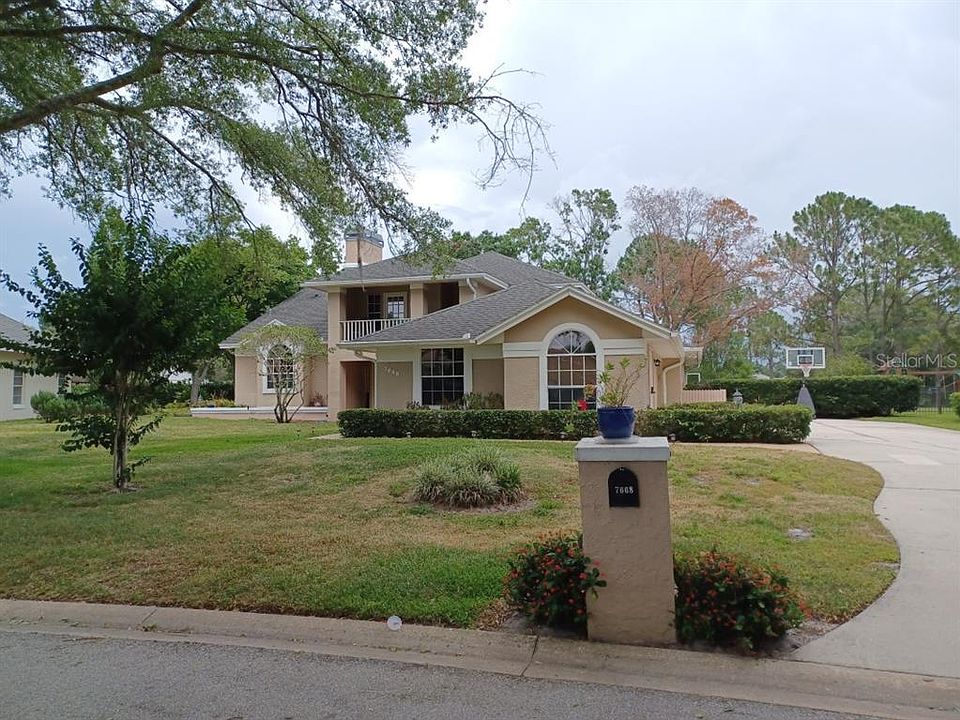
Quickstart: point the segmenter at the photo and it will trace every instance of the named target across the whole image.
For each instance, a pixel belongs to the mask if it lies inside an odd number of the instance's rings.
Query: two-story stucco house
[[[18,369],[0,367],[0,420],[23,419],[34,418],[35,414],[30,405],[30,400],[34,394],[43,391],[56,393],[58,389],[58,377],[37,375]],[[25,359],[23,355],[4,345],[4,338],[20,343],[29,343],[31,328],[7,316],[0,313],[0,362],[15,364]]]
[[[435,277],[430,268],[413,266],[398,258],[382,260],[382,241],[355,236],[347,238],[346,267],[331,278],[310,281],[297,293],[224,341],[220,347],[237,351],[242,335],[269,322],[311,326],[333,348],[325,363],[317,363],[304,394],[309,416],[359,407],[404,409],[411,402],[433,407],[454,402],[467,393],[500,394],[507,409],[564,409],[583,396],[583,386],[595,384],[598,367],[626,356],[645,364],[645,380],[638,384],[631,399],[636,407],[654,407],[679,401],[684,375],[685,350],[678,335],[600,299],[576,281],[490,251],[455,263],[443,277]],[[238,404],[263,410],[274,405],[269,373],[263,371],[254,355],[236,356],[235,399]]]

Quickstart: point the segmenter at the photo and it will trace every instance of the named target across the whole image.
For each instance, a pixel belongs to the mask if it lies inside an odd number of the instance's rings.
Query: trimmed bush
[[[950,394],[950,401],[953,408],[957,415],[960,416],[960,392]]]
[[[577,439],[597,435],[596,411],[571,412],[559,410],[426,410],[349,409],[338,413],[339,428],[344,437],[465,437],[519,439]]]
[[[840,418],[886,416],[894,412],[908,412],[916,409],[919,403],[922,382],[919,377],[903,375],[848,376],[842,377],[815,376],[806,381],[812,396],[818,417],[827,418]],[[792,378],[762,379],[749,378],[712,381],[692,385],[691,389],[726,389],[729,400],[738,388],[746,402],[770,405],[794,404],[802,384],[802,378]]]
[[[47,391],[40,391],[31,397],[30,404],[32,409],[47,423],[62,423],[79,416],[89,414],[102,413],[106,411],[105,407],[100,401],[73,395],[62,395]]]
[[[787,578],[778,571],[758,568],[733,557],[714,552],[703,553],[695,557],[676,557],[673,565],[677,590],[675,605],[675,624],[678,640],[685,643],[701,640],[716,645],[751,651],[781,637],[790,629],[801,625],[804,616],[800,601],[789,588]]]
[[[581,534],[542,539],[523,548],[510,562],[510,570],[505,579],[505,596],[510,604],[535,623],[543,625],[584,630],[586,626],[586,594],[606,585],[596,565],[583,555]]]
[[[676,440],[684,442],[744,442],[789,443],[801,442],[809,435],[812,413],[805,407],[795,405],[785,406],[749,405],[737,406],[727,403],[702,403],[645,410],[637,414],[637,433],[646,436],[675,436]]]
[[[461,508],[479,507],[517,501],[523,496],[519,467],[508,459],[499,448],[487,445],[477,445],[460,453],[433,461],[421,467],[417,474],[414,500]]]

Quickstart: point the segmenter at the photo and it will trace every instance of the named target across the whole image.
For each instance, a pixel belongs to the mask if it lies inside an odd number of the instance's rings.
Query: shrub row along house
[[[272,416],[273,382],[292,370],[284,367],[284,352],[262,358],[241,348],[243,337],[269,323],[312,327],[332,350],[323,361],[316,363],[302,393],[307,417],[364,407],[400,409],[413,405],[452,406],[471,393],[499,399],[507,409],[565,409],[584,397],[584,386],[595,384],[598,369],[625,356],[645,367],[645,381],[637,384],[629,401],[638,408],[655,407],[679,402],[687,357],[696,363],[696,349],[684,348],[678,335],[593,295],[582,283],[491,251],[454,263],[443,277],[435,276],[431,268],[411,265],[401,258],[382,259],[382,240],[357,234],[347,238],[345,267],[331,278],[308,281],[299,292],[220,343],[235,352],[235,401],[251,410],[245,414]],[[244,416],[239,408],[230,414]]]

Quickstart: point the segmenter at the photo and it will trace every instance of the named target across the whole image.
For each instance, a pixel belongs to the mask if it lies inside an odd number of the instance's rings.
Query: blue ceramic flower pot
[[[598,424],[601,435],[607,439],[617,439],[628,438],[633,434],[636,418],[635,408],[627,406],[619,407],[602,407],[597,410],[598,416]]]

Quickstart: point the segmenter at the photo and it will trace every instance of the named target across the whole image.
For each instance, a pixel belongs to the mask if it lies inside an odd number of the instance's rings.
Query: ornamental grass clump
[[[701,640],[715,645],[749,651],[782,637],[788,630],[800,626],[805,616],[799,599],[788,587],[787,578],[777,570],[761,569],[736,558],[711,551],[696,556],[675,558],[674,571],[677,590],[675,605],[675,624],[679,641],[685,643]]]
[[[523,497],[519,466],[508,459],[500,449],[494,446],[478,444],[460,453],[430,462],[421,467],[417,473],[414,500],[458,508],[482,507],[516,502]]]
[[[585,631],[587,618],[586,597],[588,592],[596,593],[596,589],[606,585],[596,564],[583,554],[582,533],[567,536],[545,537],[521,549],[510,562],[510,570],[505,579],[505,595],[509,603],[536,624]]]

